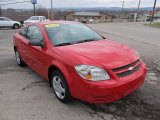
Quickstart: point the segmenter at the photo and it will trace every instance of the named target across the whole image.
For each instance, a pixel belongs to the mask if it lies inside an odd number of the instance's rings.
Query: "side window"
[[[4,18],[4,21],[10,21],[8,18]]]
[[[3,21],[3,18],[0,18],[0,21]]]
[[[26,37],[27,28],[25,28],[19,32],[20,35],[24,37]]]
[[[29,40],[43,40],[43,38],[42,34],[40,30],[37,26],[29,26],[27,31],[26,38]]]
[[[39,21],[43,21],[43,18],[42,17],[38,18],[41,20]]]

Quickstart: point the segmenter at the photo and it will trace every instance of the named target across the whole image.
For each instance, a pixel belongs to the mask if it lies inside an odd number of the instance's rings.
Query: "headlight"
[[[87,65],[79,65],[75,66],[75,68],[79,75],[83,78],[87,80],[96,81],[109,80],[110,78],[110,77],[107,72],[103,69],[98,67]]]

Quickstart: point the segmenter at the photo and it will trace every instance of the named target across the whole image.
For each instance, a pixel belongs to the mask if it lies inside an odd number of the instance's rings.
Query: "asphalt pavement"
[[[106,38],[114,40],[121,43],[126,44],[134,48],[141,53],[141,57],[149,67],[149,71],[147,77],[143,86],[138,90],[132,94],[125,98],[116,102],[108,104],[89,104],[75,99],[72,103],[68,104],[62,104],[57,100],[47,82],[42,77],[26,66],[27,67],[22,68],[16,65],[13,49],[12,36],[15,30],[5,29],[0,29],[0,120],[159,120],[160,116],[160,74],[159,70],[160,40],[160,29],[147,27],[142,24],[136,23],[107,23],[103,24],[96,24],[88,25],[105,36]]]
[[[103,23],[101,24],[90,24],[89,26],[91,27],[107,38],[127,45],[137,50],[140,54],[142,59],[143,59],[150,69],[155,69],[160,71],[160,29],[158,28],[154,28],[146,26],[144,26],[144,23]]]

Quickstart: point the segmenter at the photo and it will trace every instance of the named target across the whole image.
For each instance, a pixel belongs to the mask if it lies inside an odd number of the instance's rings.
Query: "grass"
[[[155,22],[157,23],[147,24],[144,25],[152,27],[160,28],[160,22]]]

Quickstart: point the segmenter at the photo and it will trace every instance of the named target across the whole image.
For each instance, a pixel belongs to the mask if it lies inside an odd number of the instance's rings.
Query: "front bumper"
[[[144,63],[142,61],[141,63],[141,67],[138,71],[131,75],[127,76],[123,78],[115,79],[114,78],[110,80],[106,81],[94,82],[83,80],[79,76],[75,74],[73,77],[77,79],[72,81],[74,81],[73,86],[71,92],[72,90],[73,97],[75,97],[83,101],[85,101],[91,103],[108,103],[113,102],[122,98],[130,94],[139,88],[143,83],[144,82],[147,71],[147,69]],[[80,84],[77,84],[78,83]]]

